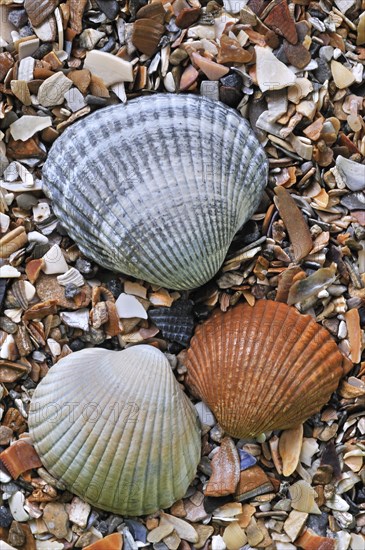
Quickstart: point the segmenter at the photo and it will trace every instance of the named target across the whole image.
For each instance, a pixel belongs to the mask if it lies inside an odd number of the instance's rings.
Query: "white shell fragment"
[[[150,514],[161,508],[167,508],[183,496],[195,474],[200,457],[200,434],[195,410],[175,379],[167,358],[153,346],[140,345],[118,352],[95,348],[83,350],[69,355],[53,366],[34,392],[29,415],[30,434],[43,464],[51,474],[66,485],[67,489],[99,508],[120,514],[135,515]]]
[[[84,64],[84,69],[88,69],[93,74],[101,78],[107,87],[122,82],[133,82],[133,64],[109,53],[96,50],[93,50],[87,53]]]
[[[119,318],[132,318],[136,317],[138,318],[147,319],[148,316],[146,311],[142,305],[135,296],[123,293],[118,297],[115,303],[118,312]]]
[[[353,191],[359,191],[365,189],[365,164],[358,163],[339,155],[336,160],[336,166],[339,171],[343,177],[347,187]]]
[[[133,100],[124,105],[117,105],[96,112],[66,130],[53,146],[43,170],[43,183],[53,203],[54,211],[84,254],[105,267],[172,289],[189,289],[198,287],[212,278],[219,269],[235,234],[255,211],[267,181],[267,163],[264,152],[247,122],[235,111],[221,104],[199,96],[159,94]]]
[[[85,331],[87,331],[89,327],[89,312],[87,308],[83,308],[76,311],[70,312],[60,312],[60,316],[63,322],[67,325],[74,328],[79,328]]]
[[[256,68],[258,84],[262,92],[270,90],[278,90],[293,85],[296,80],[295,74],[283,63],[278,59],[275,56],[270,49],[255,45],[256,59]]]
[[[73,284],[77,287],[82,287],[85,283],[84,279],[82,275],[76,268],[72,267],[62,275],[57,276],[57,280],[58,282],[61,286],[65,286],[69,284]]]
[[[43,257],[45,264],[43,268],[43,272],[48,275],[52,274],[65,273],[68,269],[68,265],[63,255],[61,248],[57,245],[53,245]]]
[[[10,126],[10,132],[14,140],[20,140],[25,141],[32,137],[35,133],[44,129],[48,127],[52,126],[52,121],[51,117],[31,116],[25,115],[20,118],[14,122]]]

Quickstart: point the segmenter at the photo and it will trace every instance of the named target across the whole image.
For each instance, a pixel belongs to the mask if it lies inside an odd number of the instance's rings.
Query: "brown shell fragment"
[[[205,490],[205,496],[218,497],[228,495],[234,493],[240,477],[240,464],[237,450],[232,439],[226,436],[222,441],[220,448],[214,456],[212,460],[211,465],[213,472],[210,478],[207,486]]]
[[[188,383],[194,393],[208,405],[222,427],[229,435],[240,438],[256,435],[276,429],[286,429],[295,427],[315,413],[328,401],[332,393],[336,389],[340,379],[351,366],[350,362],[342,355],[327,330],[316,323],[311,316],[299,314],[297,310],[282,303],[261,299],[253,307],[240,303],[226,313],[217,310],[207,321],[198,327],[192,340],[187,359]]]
[[[293,246],[294,256],[297,261],[308,255],[313,246],[311,234],[308,226],[301,212],[297,206],[294,200],[286,189],[282,187],[275,187],[275,193],[277,197],[277,207],[288,232]]]
[[[43,467],[38,455],[33,446],[26,442],[27,441],[18,440],[4,451],[0,455],[0,460],[4,465],[14,480],[17,479],[24,472],[34,468],[38,468]]]
[[[47,17],[53,13],[59,3],[58,0],[24,0],[24,7],[26,11],[30,21],[33,27],[39,26]]]
[[[270,11],[264,20],[265,25],[266,25],[277,33],[284,37],[292,44],[296,44],[298,40],[297,30],[296,29],[294,20],[293,20],[289,11],[287,0],[275,0],[269,4],[268,8]]]
[[[148,56],[152,56],[156,52],[160,40],[164,32],[164,26],[152,19],[143,18],[135,21],[133,29],[132,42],[137,49]]]
[[[19,363],[3,359],[4,360],[0,360],[0,383],[10,383],[14,382],[29,372],[26,366]]]

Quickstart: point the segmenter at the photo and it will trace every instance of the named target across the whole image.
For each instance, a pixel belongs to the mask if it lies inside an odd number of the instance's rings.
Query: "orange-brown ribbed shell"
[[[311,316],[301,314],[294,308],[278,302],[260,300],[253,307],[240,303],[226,313],[217,311],[205,322],[197,328],[188,351],[188,385],[210,408],[225,431],[232,436],[239,438],[252,436],[275,429],[285,429],[297,426],[319,410],[329,399],[342,377],[352,365],[342,354],[326,329],[317,324]]]

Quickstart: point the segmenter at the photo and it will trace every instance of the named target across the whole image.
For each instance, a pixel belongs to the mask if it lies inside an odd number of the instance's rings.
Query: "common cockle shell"
[[[163,353],[151,346],[141,345],[118,352],[95,348],[83,350],[69,355],[56,364],[36,388],[30,407],[29,426],[32,439],[43,464],[54,477],[62,481],[69,490],[99,508],[120,514],[135,515],[148,514],[170,506],[184,495],[195,474],[201,451],[200,433],[196,413],[188,398],[181,390]]]
[[[197,328],[188,351],[188,383],[192,389],[210,408],[225,431],[234,437],[243,438],[276,429],[287,429],[297,426],[319,410],[329,399],[340,379],[352,365],[342,354],[326,329],[317,324],[310,315],[302,315],[294,308],[282,303],[261,299],[253,307],[240,303],[226,313],[217,311],[205,322]]]
[[[124,105],[116,105],[96,112],[68,128],[52,147],[43,170],[44,187],[53,201],[54,211],[84,254],[105,267],[173,289],[189,289],[197,287],[208,281],[220,268],[234,235],[256,209],[267,181],[268,165],[264,152],[247,122],[235,111],[218,102],[194,95],[158,94],[133,100]]]

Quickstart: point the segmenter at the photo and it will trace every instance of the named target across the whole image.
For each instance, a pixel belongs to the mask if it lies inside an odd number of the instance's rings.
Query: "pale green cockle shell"
[[[196,472],[201,450],[200,432],[194,408],[179,386],[163,353],[149,345],[140,345],[118,352],[95,348],[83,350],[69,355],[56,364],[36,388],[30,407],[29,420],[30,434],[43,464],[53,476],[64,483],[67,489],[99,508],[120,514],[139,515],[152,513],[161,508],[167,508],[184,495]]]

